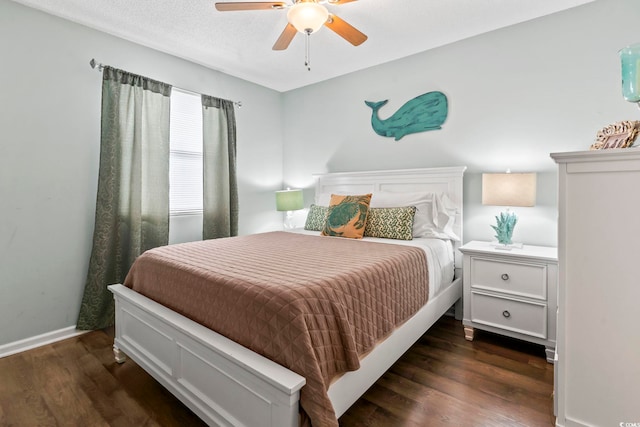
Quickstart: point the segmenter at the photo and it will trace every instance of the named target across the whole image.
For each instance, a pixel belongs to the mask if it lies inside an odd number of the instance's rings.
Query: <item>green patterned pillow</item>
[[[372,193],[354,196],[350,195],[340,195],[332,194],[325,225],[322,231],[321,235],[361,239],[363,236]]]
[[[310,207],[306,220],[304,228],[306,230],[318,231],[322,231],[325,225],[328,208],[327,206],[321,206],[313,204]]]
[[[373,237],[403,240],[413,240],[413,224],[416,211],[416,207],[410,206],[408,207],[384,208],[370,208],[364,233],[364,237]]]

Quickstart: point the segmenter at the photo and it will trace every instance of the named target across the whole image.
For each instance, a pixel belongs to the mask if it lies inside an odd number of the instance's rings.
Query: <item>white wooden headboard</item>
[[[446,193],[457,208],[456,218],[453,230],[460,238],[461,242],[454,242],[456,261],[455,265],[459,269],[462,265],[462,259],[458,248],[462,244],[463,234],[463,176],[466,166],[459,166],[455,167],[429,168],[413,169],[351,172],[344,172],[321,174],[315,174],[316,182],[316,198],[323,193],[345,193],[360,194],[379,191],[400,192],[412,192],[417,191],[439,193]]]

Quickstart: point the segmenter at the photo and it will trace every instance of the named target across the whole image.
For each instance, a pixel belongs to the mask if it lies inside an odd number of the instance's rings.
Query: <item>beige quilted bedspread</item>
[[[267,233],[167,246],[147,251],[136,260],[125,281],[125,285],[305,377],[306,384],[301,391],[300,403],[314,427],[337,426],[338,422],[327,394],[332,379],[343,372],[359,369],[359,356],[370,350],[378,340],[384,337],[426,303],[428,296],[428,276],[425,252],[420,248],[331,237],[313,236],[282,232]]]

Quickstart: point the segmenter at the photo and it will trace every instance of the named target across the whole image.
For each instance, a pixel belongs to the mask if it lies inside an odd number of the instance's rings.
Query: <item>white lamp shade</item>
[[[506,206],[519,207],[530,207],[535,206],[536,196],[536,173],[484,173],[482,179],[482,205]]]
[[[294,26],[299,32],[306,33],[313,33],[322,27],[329,17],[327,9],[323,6],[314,2],[300,1],[289,8],[287,14],[287,18],[290,24]]]
[[[304,207],[303,194],[302,189],[294,189],[288,190],[276,191],[276,205],[277,211],[290,211],[299,210]]]

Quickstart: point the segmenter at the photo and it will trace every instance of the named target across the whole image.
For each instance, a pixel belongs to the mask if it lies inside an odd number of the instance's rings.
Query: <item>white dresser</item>
[[[559,166],[559,277],[557,351],[555,373],[557,414],[556,425],[569,427],[582,426],[604,427],[615,426],[640,426],[640,291],[640,258],[638,242],[640,238],[640,149],[621,149],[551,154]]]
[[[473,340],[476,328],[540,344],[546,347],[547,361],[553,362],[555,349],[557,278],[557,248],[528,245],[510,250],[498,249],[489,242],[472,241],[459,248],[464,255],[463,270],[463,322],[466,340]]]

